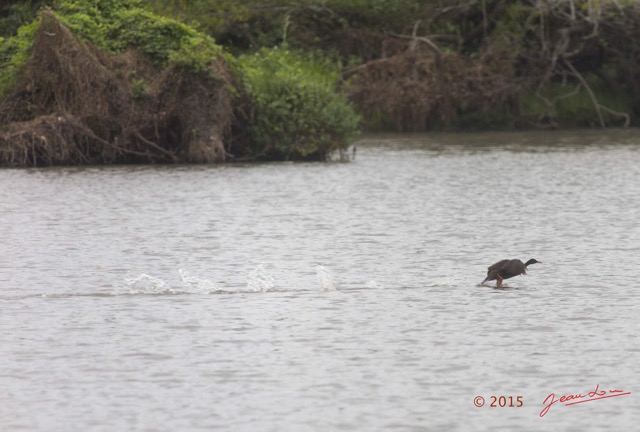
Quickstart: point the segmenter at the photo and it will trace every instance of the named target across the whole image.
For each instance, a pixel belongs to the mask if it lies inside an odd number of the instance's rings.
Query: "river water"
[[[0,239],[0,431],[359,431],[632,430],[640,420],[640,135],[637,131],[364,136],[358,141],[356,159],[350,162],[199,166],[109,167],[1,170]],[[495,282],[480,285],[490,264],[504,258],[533,259],[544,262],[529,267],[528,275],[506,280],[504,289],[495,289]],[[540,417],[549,394],[575,396],[555,403]]]

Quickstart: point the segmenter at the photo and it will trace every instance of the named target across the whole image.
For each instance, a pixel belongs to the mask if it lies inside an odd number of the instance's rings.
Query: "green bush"
[[[31,24],[21,26],[18,30],[17,34],[7,39],[0,39],[0,99],[13,87],[29,56],[34,42],[36,33],[40,23],[39,19],[35,19]]]
[[[239,57],[239,64],[245,87],[253,101],[253,110],[249,117],[253,157],[260,159],[283,159],[287,160],[304,159],[325,160],[336,150],[345,149],[356,132],[359,119],[343,94],[335,89],[340,76],[340,71],[329,63],[306,58],[283,49],[273,49],[263,49],[256,53]]]
[[[215,43],[214,39],[176,20],[156,15],[143,9],[139,0],[79,0],[74,1],[62,1],[54,12],[72,31],[75,35],[110,53],[119,53],[133,47],[141,50],[160,66],[177,65],[198,72],[204,71],[221,56],[226,56],[222,48]],[[8,92],[13,86],[31,51],[40,20],[36,18],[32,23],[20,27],[16,35],[4,40],[0,39],[0,97]]]
[[[140,0],[101,0],[93,1],[64,1],[58,11],[59,17],[77,34],[100,48],[113,53],[119,53],[131,47],[139,49],[149,56],[156,64],[164,66],[171,64],[182,66],[195,71],[203,71],[220,56],[224,54],[223,49],[210,37],[179,21],[154,14],[142,8]]]
[[[350,140],[356,133],[359,120],[344,94],[338,89],[342,71],[335,64],[290,52],[285,49],[263,49],[256,53],[233,59],[210,37],[176,20],[156,15],[142,8],[139,0],[62,0],[54,12],[75,35],[112,54],[135,48],[145,53],[160,66],[175,65],[198,72],[215,70],[209,67],[223,55],[250,101],[245,111],[237,110],[240,122],[246,125],[249,137],[247,147],[237,151],[250,159],[295,160],[326,160],[334,151],[346,149]],[[20,28],[17,34],[0,42],[0,97],[13,87],[30,54],[40,21],[37,17],[33,22]],[[133,79],[132,94],[136,100],[144,100],[146,93],[145,81]]]
[[[410,21],[413,25],[415,15],[424,4],[424,0],[273,0],[266,2],[262,0],[153,0],[148,3],[151,10],[167,16],[178,16],[187,22],[194,23],[223,43],[227,49],[236,52],[249,52],[261,47],[270,47],[287,42],[293,47],[307,49],[312,41],[318,42],[324,37],[336,36],[336,27],[360,26],[358,23],[378,29],[389,29],[399,22]],[[319,26],[323,29],[318,35]]]

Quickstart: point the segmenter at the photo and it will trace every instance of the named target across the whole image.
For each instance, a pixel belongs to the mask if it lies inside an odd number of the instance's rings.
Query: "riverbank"
[[[267,39],[273,44],[286,43],[299,49],[318,50],[342,63],[345,77],[351,84],[347,89],[350,98],[363,118],[365,130],[398,131],[532,129],[629,127],[640,125],[640,23],[640,1],[634,0],[592,2],[587,0],[555,1],[453,0],[448,2],[416,0],[361,2],[354,0],[339,1],[277,2],[282,7],[239,7],[224,12],[211,6],[212,1],[196,1],[191,10],[201,7],[202,22],[217,39],[244,50]]]
[[[45,9],[31,22],[22,26],[1,47],[0,89],[3,97],[0,101],[0,164],[8,166],[72,165],[126,163],[207,163],[260,160],[325,160],[337,151],[345,151],[357,130],[358,118],[343,94],[337,90],[339,71],[330,65],[281,49],[265,49],[253,54],[233,56],[210,37],[181,22],[151,13],[132,0],[121,2],[62,2],[55,10]]]
[[[354,0],[302,1],[278,0],[267,5],[252,1],[241,4],[224,0],[170,1],[99,1],[94,8],[88,2],[31,1],[32,9],[11,0],[0,16],[7,30],[0,34],[0,79],[0,163],[11,165],[78,163],[218,162],[240,160],[324,160],[348,147],[357,130],[406,132],[640,127],[640,1],[605,2],[573,1],[508,2],[497,0],[439,2],[414,0],[372,2],[364,5]],[[70,30],[65,42],[72,50],[52,49],[52,36],[36,38],[38,23],[27,18],[43,5],[57,6],[53,13]],[[34,53],[83,53],[90,70],[109,70],[110,77],[91,74],[79,80],[78,58],[68,58],[45,73],[44,62],[31,56],[32,45],[37,41],[45,42]],[[23,26],[9,29],[10,11],[23,10]],[[117,89],[118,96],[99,99],[98,89]],[[49,88],[53,69],[60,93],[38,91]],[[37,73],[18,79],[29,60]],[[66,149],[66,145],[84,141],[83,148]]]

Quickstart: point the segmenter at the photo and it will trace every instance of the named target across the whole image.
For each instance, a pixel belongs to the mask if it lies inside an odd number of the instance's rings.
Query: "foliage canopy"
[[[405,130],[427,130],[435,128],[496,127],[616,126],[640,123],[640,0],[520,0],[511,2],[500,0],[151,0],[143,2],[136,0],[33,0],[26,2],[6,0],[11,5],[0,12],[0,38],[6,38],[0,47],[0,91],[7,90],[25,58],[34,29],[23,26],[17,36],[12,30],[39,4],[58,5],[57,11],[76,32],[109,52],[119,52],[135,45],[158,63],[182,65],[195,70],[206,70],[207,60],[223,46],[229,53],[249,55],[278,46],[299,52],[313,52],[344,66],[343,74],[353,82],[348,97],[363,116],[365,127]],[[253,67],[244,58],[234,70],[240,78],[245,67]],[[249,84],[250,78],[239,80]]]
[[[357,130],[358,118],[344,95],[335,89],[341,75],[340,70],[327,61],[315,60],[282,48],[266,49],[254,53],[241,56],[240,61],[245,88],[253,101],[253,108],[249,116],[253,157],[265,159],[326,159],[335,150],[341,149]]]
[[[112,150],[109,143],[113,139],[121,140],[116,155],[106,159],[117,160],[125,154],[148,155],[149,147],[161,152],[161,156],[150,156],[151,160],[182,160],[183,153],[188,160],[224,160],[225,154],[242,160],[259,159],[303,159],[326,160],[334,150],[343,150],[357,129],[358,117],[338,86],[342,72],[335,64],[292,53],[284,49],[265,49],[236,59],[229,54],[210,36],[176,19],[158,15],[146,9],[140,0],[62,0],[55,3],[54,11],[48,10],[21,27],[0,46],[0,96],[16,88],[0,111],[11,112],[14,106],[32,104],[31,99],[38,100],[36,109],[25,109],[22,116],[8,115],[9,128],[3,139],[34,150],[33,160],[60,163],[42,145],[41,134],[29,130],[30,126],[40,131],[60,128],[57,118],[64,118],[65,135],[72,136],[80,134],[84,143],[92,142]],[[28,60],[35,49],[34,40],[41,40],[36,51],[53,64],[58,76],[50,79],[56,86],[46,84],[41,69]],[[229,118],[215,112],[236,112],[236,124],[244,125],[245,131],[237,131],[227,121],[207,122],[205,118]],[[84,105],[83,98],[105,98],[95,105],[99,107],[113,107],[104,112],[73,109]],[[96,70],[106,69],[95,79],[74,67],[77,61],[84,62]],[[99,160],[103,152],[93,155],[89,149],[76,151],[75,161]],[[136,127],[121,122],[122,107],[136,112]],[[66,45],[60,52],[71,57],[61,58],[46,47],[61,37]],[[137,53],[143,54],[159,71],[158,79],[154,78]],[[32,90],[40,86],[49,87],[52,97],[44,101]],[[91,46],[77,45],[74,38],[86,41],[103,52],[117,57],[94,55]],[[242,146],[226,145],[221,157],[218,151],[223,148],[218,137],[244,142]],[[228,107],[226,93],[235,94],[235,107]],[[172,147],[182,140],[187,143],[187,150],[177,150]],[[62,96],[73,104],[49,104]],[[243,139],[229,138],[229,130],[235,130]],[[214,156],[201,153],[211,146],[217,151]],[[94,81],[99,83],[95,93],[86,84]],[[177,106],[188,107],[188,113],[172,110]],[[96,119],[112,123],[108,126],[95,124]],[[109,101],[111,91],[118,95],[117,101]],[[217,100],[222,101],[217,110],[210,105]],[[56,143],[66,149],[58,133]],[[223,90],[218,87],[220,81],[227,84]],[[18,84],[21,74],[29,77]],[[47,16],[47,27],[43,27],[43,16]],[[198,114],[205,109],[213,115]],[[82,51],[82,59],[72,53]],[[135,68],[147,68],[138,74]],[[58,111],[66,113],[64,117],[57,116]],[[202,132],[214,128],[213,134]],[[213,144],[200,144],[211,139]]]

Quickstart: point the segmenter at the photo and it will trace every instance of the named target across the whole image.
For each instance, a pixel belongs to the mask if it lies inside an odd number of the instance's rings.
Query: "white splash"
[[[186,271],[180,268],[178,271],[181,281],[186,292],[190,293],[194,293],[205,294],[222,291],[222,290],[217,284],[210,280],[191,275]]]
[[[377,289],[381,288],[379,284],[374,280],[370,280],[365,284],[365,288],[376,289]]]
[[[335,291],[336,287],[334,283],[334,278],[332,273],[325,267],[318,264],[315,268],[316,273],[316,277],[322,290],[327,291]]]
[[[129,294],[148,294],[169,293],[174,292],[168,284],[163,280],[144,273],[134,277],[126,277],[125,280],[129,288]]]
[[[265,269],[265,264],[261,263],[254,269],[250,272],[247,278],[247,288],[252,291],[257,292],[266,292],[275,290],[275,279],[272,274]]]

